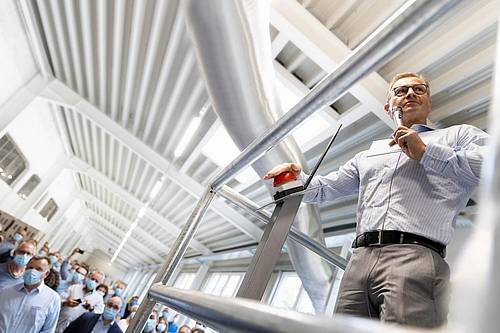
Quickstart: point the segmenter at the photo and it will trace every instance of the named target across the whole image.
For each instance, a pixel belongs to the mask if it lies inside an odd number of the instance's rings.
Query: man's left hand
[[[401,126],[396,129],[393,136],[395,138],[388,144],[391,146],[398,144],[406,155],[410,158],[415,160],[420,161],[422,157],[425,152],[426,146],[421,139],[416,131],[411,129],[404,126]]]

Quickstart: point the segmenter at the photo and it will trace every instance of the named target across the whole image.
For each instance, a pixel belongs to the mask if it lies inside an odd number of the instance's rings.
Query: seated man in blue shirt
[[[35,250],[33,243],[24,241],[20,243],[18,247],[14,252],[14,257],[7,262],[0,264],[0,290],[13,285],[18,284],[22,281],[24,271],[27,264],[34,254]]]
[[[122,331],[119,327],[116,321],[116,317],[122,305],[121,297],[111,297],[107,302],[104,311],[101,315],[91,312],[84,313],[70,324],[64,331],[64,333],[122,333]]]
[[[34,256],[29,262],[23,275],[23,283],[17,284],[4,289],[0,291],[0,332],[5,333],[45,333],[54,332],[60,308],[60,299],[58,294],[43,283],[44,278],[47,276],[50,268],[48,258]]]
[[[434,327],[445,323],[447,315],[449,268],[444,258],[446,245],[451,241],[457,215],[466,205],[478,183],[488,134],[470,125],[461,125],[440,129],[435,129],[427,125],[431,106],[429,81],[417,73],[402,73],[395,76],[390,83],[385,111],[390,115],[402,112],[402,126],[398,126],[391,139],[357,154],[337,171],[325,176],[315,176],[303,201],[319,203],[334,200],[343,196],[358,194],[357,226],[356,230],[357,236],[353,243],[353,254],[343,276],[335,312],[379,319],[383,321],[418,326]],[[305,177],[297,163],[286,163],[273,168],[263,178],[268,179],[286,171]]]

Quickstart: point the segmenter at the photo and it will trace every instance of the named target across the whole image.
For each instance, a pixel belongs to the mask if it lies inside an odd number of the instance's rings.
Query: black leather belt
[[[360,247],[379,246],[389,244],[418,244],[429,248],[437,252],[441,257],[445,258],[446,254],[446,246],[440,243],[431,240],[422,236],[410,233],[393,230],[383,230],[379,231],[367,232],[357,236],[354,240],[352,246],[354,248]]]

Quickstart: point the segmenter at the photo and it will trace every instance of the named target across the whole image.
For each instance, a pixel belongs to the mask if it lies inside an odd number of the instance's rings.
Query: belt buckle
[[[378,240],[377,242],[370,245],[371,246],[380,246],[384,243],[382,243],[383,239],[383,230],[378,230]]]

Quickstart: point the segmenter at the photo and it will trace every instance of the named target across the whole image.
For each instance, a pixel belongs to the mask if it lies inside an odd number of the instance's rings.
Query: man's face
[[[122,283],[120,282],[118,283],[117,283],[115,287],[118,288],[122,289],[122,291],[125,287],[126,286]]]
[[[180,328],[179,333],[189,333],[189,329],[186,327],[184,326]]]
[[[17,255],[27,255],[31,257],[34,255],[35,249],[34,245],[31,243],[22,243],[15,252],[14,254]]]
[[[102,281],[102,275],[96,272],[97,273],[93,273],[90,277],[90,279],[94,281],[98,284],[100,284]]]
[[[117,311],[119,311],[121,307],[121,299],[118,297],[111,297],[106,304],[108,307],[113,309]]]
[[[42,273],[42,281],[48,275],[49,271],[49,263],[45,260],[31,260],[28,264],[25,270],[34,269]]]
[[[390,110],[395,106],[401,106],[403,110],[403,125],[409,127],[414,124],[426,124],[428,116],[431,110],[431,103],[428,91],[422,95],[418,95],[413,88],[417,85],[425,84],[425,81],[415,77],[407,77],[399,79],[395,82],[391,90],[389,102],[383,106],[390,116]],[[401,96],[396,96],[394,91],[403,86],[412,88],[407,89],[407,92]]]
[[[87,270],[83,267],[79,266],[76,270],[76,272],[81,274],[85,277],[87,274]]]

